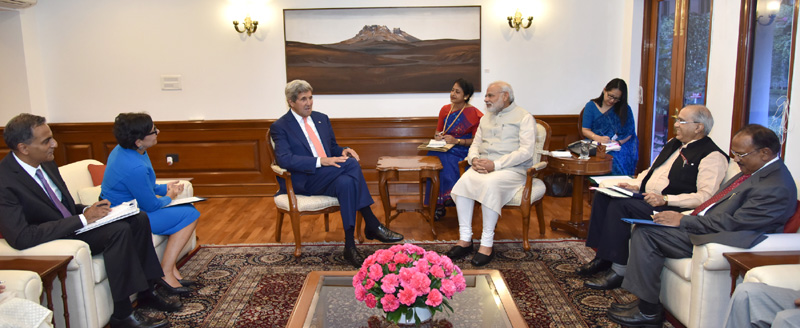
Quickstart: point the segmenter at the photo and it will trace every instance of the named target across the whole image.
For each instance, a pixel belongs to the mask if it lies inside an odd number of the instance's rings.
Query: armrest
[[[777,265],[763,266],[751,269],[745,276],[743,282],[755,282],[764,283],[771,286],[800,290],[800,279],[796,279],[800,274],[800,264],[788,264],[784,265]]]
[[[0,239],[0,255],[7,256],[73,256],[73,260],[69,263],[67,267],[70,271],[79,269],[79,267],[83,265],[87,266],[87,270],[91,272],[92,258],[88,244],[80,240],[72,239],[61,239],[52,241],[22,250],[18,250],[13,248],[7,243],[5,239]]]
[[[13,292],[16,297],[23,298],[38,303],[43,290],[42,282],[38,274],[32,271],[14,270],[0,270],[0,279],[6,287],[5,292]]]
[[[547,161],[542,161],[535,164],[530,168],[527,171],[527,175],[530,176],[535,176],[541,171],[545,168],[547,167],[548,163]]]
[[[459,176],[463,175],[465,173],[466,169],[467,166],[469,165],[467,161],[465,160],[463,160],[458,162],[459,170]]]
[[[279,176],[284,177],[285,174],[289,172],[276,164],[271,164],[270,166],[274,173]]]
[[[723,253],[736,252],[776,251],[796,250],[800,250],[800,234],[796,233],[777,233],[775,234],[767,234],[768,238],[754,247],[748,249],[729,246],[715,243],[711,243],[694,247],[693,256],[693,261],[702,261],[703,268],[710,271],[729,270],[730,266],[728,262],[722,255]]]

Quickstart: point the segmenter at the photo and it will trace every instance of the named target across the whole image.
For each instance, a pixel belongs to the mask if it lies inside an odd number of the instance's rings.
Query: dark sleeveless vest
[[[688,144],[686,148],[681,150],[682,158],[680,156],[674,162],[668,174],[669,183],[665,189],[661,191],[661,195],[674,195],[686,193],[693,193],[697,192],[697,175],[699,171],[699,165],[702,159],[712,152],[717,151],[724,155],[727,160],[727,154],[720,149],[708,136]],[[655,168],[661,165],[676,151],[681,148],[682,142],[673,137],[664,147],[654,162],[646,177],[644,178],[640,187],[640,192],[645,192],[645,187]]]

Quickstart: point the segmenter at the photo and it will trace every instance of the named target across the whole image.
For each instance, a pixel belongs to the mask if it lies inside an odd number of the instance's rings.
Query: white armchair
[[[40,303],[40,297],[43,291],[43,284],[38,274],[32,271],[14,270],[0,270],[0,279],[6,287],[5,292],[14,292],[17,297]]]
[[[745,275],[743,282],[748,282],[763,283],[772,286],[797,290],[800,290],[800,279],[796,279],[800,274],[800,264],[786,264],[784,265],[773,265],[757,267],[750,270]]]

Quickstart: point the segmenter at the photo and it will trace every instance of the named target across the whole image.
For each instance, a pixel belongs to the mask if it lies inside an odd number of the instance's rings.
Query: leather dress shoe
[[[196,280],[184,279],[179,279],[178,281],[182,286],[187,287],[193,286],[197,284]]]
[[[160,278],[154,281],[157,283],[155,284],[160,286],[170,294],[175,295],[180,295],[189,294],[192,290],[182,285],[181,287],[173,287],[167,282],[162,278]]]
[[[609,312],[613,312],[620,313],[630,309],[638,307],[639,303],[640,303],[639,299],[637,299],[629,303],[612,303],[608,310]]]
[[[176,300],[159,295],[156,291],[151,289],[151,290],[140,292],[138,302],[142,306],[150,307],[161,311],[168,312],[173,312],[178,311],[183,307],[182,303],[178,300]]]
[[[492,253],[489,255],[484,255],[483,253],[477,252],[476,253],[473,257],[471,261],[471,265],[478,267],[484,266],[490,262],[491,262],[495,255],[495,253],[492,249]]]
[[[592,289],[601,290],[608,290],[618,288],[622,285],[622,281],[624,280],[624,276],[619,275],[615,272],[613,270],[609,269],[598,277],[588,279],[584,282],[584,286]]]
[[[608,312],[608,318],[614,322],[627,327],[662,327],[664,319],[663,310],[660,309],[655,315],[650,316],[646,316],[641,312],[638,307],[639,306],[620,312]]]
[[[363,255],[354,247],[351,248],[345,247],[343,255],[344,259],[350,264],[357,269],[360,269],[364,261]]]
[[[376,229],[370,230],[365,229],[364,233],[366,238],[370,240],[378,239],[380,241],[384,243],[392,243],[402,241],[404,238],[404,236],[400,234],[390,230],[383,225],[379,224]]]
[[[434,217],[434,221],[440,221],[446,214],[446,208],[442,206],[437,206],[435,210]]]
[[[610,268],[612,263],[609,261],[601,259],[596,257],[591,261],[583,265],[576,269],[575,273],[582,276],[590,276],[595,274],[606,270]]]
[[[452,260],[457,260],[465,257],[473,252],[474,252],[474,243],[471,243],[469,246],[465,247],[457,245],[453,246],[447,251],[446,255]]]
[[[111,316],[109,324],[111,328],[159,328],[168,327],[169,323],[167,319],[157,319],[148,317],[140,314],[135,311],[130,315],[123,319],[118,319]]]

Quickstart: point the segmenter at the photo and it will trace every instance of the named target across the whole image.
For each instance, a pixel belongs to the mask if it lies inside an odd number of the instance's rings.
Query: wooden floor
[[[198,245],[213,244],[219,245],[234,244],[267,243],[283,242],[293,244],[294,240],[288,215],[284,218],[280,241],[275,239],[276,209],[272,197],[240,197],[238,198],[211,198],[196,205],[201,214],[197,227]],[[571,203],[571,197],[560,198],[545,196],[544,209],[546,224],[544,235],[539,235],[538,220],[533,210],[531,216],[530,239],[554,239],[575,237],[562,231],[554,231],[550,229],[549,221],[554,218],[568,220]],[[301,217],[301,242],[343,242],[344,234],[339,213],[330,215],[330,231],[324,232],[324,219],[322,215]],[[404,213],[391,222],[391,229],[405,236],[406,240],[423,241],[434,239],[426,223],[418,213]],[[521,216],[518,210],[504,210],[495,230],[495,240],[513,239],[522,240]],[[458,226],[455,208],[448,208],[448,213],[443,219],[435,223],[435,228],[438,234],[438,240],[456,240],[458,236]],[[380,199],[376,196],[372,209],[381,222],[385,222]],[[473,222],[473,238],[480,239],[481,223],[479,219]],[[584,218],[588,220],[590,209],[588,204],[584,204]]]

